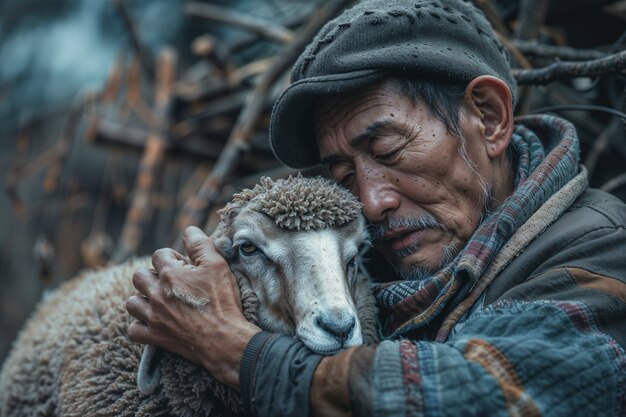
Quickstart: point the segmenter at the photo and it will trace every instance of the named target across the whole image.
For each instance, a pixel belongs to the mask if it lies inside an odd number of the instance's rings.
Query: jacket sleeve
[[[300,416],[304,417],[309,415],[309,398],[310,382],[314,371],[322,357],[313,353],[299,340],[283,335],[260,332],[253,337],[246,347],[240,366],[240,392],[244,408],[250,416]]]
[[[374,348],[363,347],[322,360],[314,375],[311,390],[311,405],[314,416],[420,416],[424,415],[449,416],[588,416],[592,415],[621,416],[626,414],[626,357],[623,350],[612,338],[599,331],[586,306],[580,302],[524,301],[501,301],[473,315],[446,343],[418,342],[407,340],[383,342]],[[344,395],[338,400],[337,392]]]
[[[610,337],[599,331],[592,315],[584,303],[549,301],[514,301],[502,300],[476,313],[445,343],[404,340],[383,342],[378,345],[353,348],[331,357],[322,358],[311,353],[298,341],[282,336],[272,335],[282,343],[267,343],[257,352],[261,359],[255,366],[253,388],[248,397],[254,398],[249,409],[253,415],[373,416],[435,415],[440,416],[541,416],[587,416],[591,415],[620,416],[626,414],[626,356],[620,346]],[[309,404],[305,399],[304,392],[308,392]]]

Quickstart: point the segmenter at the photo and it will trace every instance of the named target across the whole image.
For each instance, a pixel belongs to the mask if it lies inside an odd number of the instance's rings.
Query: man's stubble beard
[[[420,281],[429,278],[452,263],[467,242],[453,242],[445,246],[442,251],[441,258],[436,267],[430,268],[419,265],[411,265],[403,267],[394,262],[390,262],[397,275],[403,280],[416,280]],[[385,232],[403,228],[421,230],[432,229],[444,231],[448,229],[436,218],[430,214],[425,214],[420,216],[412,218],[395,218],[382,222],[374,224],[370,223],[370,233],[374,242],[382,240]],[[483,178],[479,176],[481,182],[483,193],[483,200],[477,227],[492,213],[491,207],[492,197],[491,188]],[[399,251],[392,253],[396,256],[401,258],[412,254],[420,247],[420,241],[410,246]]]

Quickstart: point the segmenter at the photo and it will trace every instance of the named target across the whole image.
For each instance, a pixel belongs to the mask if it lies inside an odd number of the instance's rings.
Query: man
[[[196,228],[187,229],[184,242],[191,264],[173,250],[158,250],[153,257],[155,271],[137,270],[133,283],[145,297],[130,297],[126,308],[137,319],[128,329],[130,339],[160,345],[204,366],[219,380],[239,390],[251,415],[382,415],[581,415],[626,416],[626,222],[626,206],[607,194],[587,188],[586,173],[578,164],[579,147],[574,128],[567,121],[549,116],[533,116],[514,121],[512,113],[516,90],[506,54],[482,14],[467,1],[367,1],[356,5],[323,28],[295,65],[292,85],[277,102],[272,116],[271,141],[276,156],[288,165],[301,168],[323,162],[332,176],[359,197],[379,251],[402,279],[376,285],[375,291],[388,338],[377,345],[351,348],[328,358],[313,354],[294,338],[264,333],[243,319],[233,276],[206,236]],[[168,301],[165,296],[173,285],[210,300],[204,312]]]

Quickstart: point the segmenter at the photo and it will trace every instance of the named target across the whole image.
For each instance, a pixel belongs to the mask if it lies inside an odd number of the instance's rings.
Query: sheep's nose
[[[320,314],[316,320],[318,326],[334,336],[339,341],[343,344],[349,337],[355,326],[355,318],[350,314],[344,314],[340,315],[334,314]]]

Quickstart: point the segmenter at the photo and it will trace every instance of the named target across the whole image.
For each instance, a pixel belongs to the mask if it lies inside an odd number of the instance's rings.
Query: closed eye
[[[392,158],[398,154],[400,150],[401,149],[396,149],[394,150],[386,153],[375,155],[375,159],[380,160],[387,160]]]
[[[348,173],[348,174],[344,176],[340,179],[338,181],[339,184],[345,187],[350,187],[353,181],[354,177],[354,173]]]
[[[328,164],[327,167],[328,171],[335,180],[339,184],[348,188],[353,180],[354,174],[353,166],[345,161],[343,160],[335,160]]]

